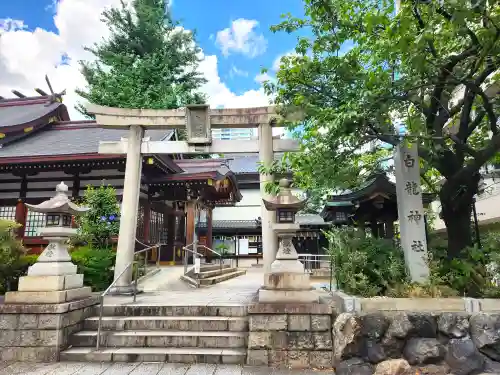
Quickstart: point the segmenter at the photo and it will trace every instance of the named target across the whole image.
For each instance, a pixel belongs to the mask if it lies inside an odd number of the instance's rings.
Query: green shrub
[[[481,240],[482,244],[481,250],[475,246],[471,247],[466,247],[463,251],[463,257],[455,259],[448,259],[446,252],[446,240],[440,239],[431,241],[429,248],[430,260],[431,282],[436,282],[433,280],[440,280],[447,285],[458,292],[459,295],[480,298],[496,298],[500,297],[500,289],[498,286],[500,271],[500,233],[496,232],[490,232],[485,234]]]
[[[119,206],[117,198],[116,191],[113,187],[101,185],[100,187],[96,188],[92,186],[88,186],[86,190],[81,204],[89,208],[85,214],[76,218],[78,226],[78,240],[73,242],[86,242],[89,246],[100,249],[109,247],[111,237],[117,235],[119,231]]]
[[[92,287],[92,291],[103,291],[112,283],[114,274],[113,268],[115,263],[115,252],[106,248],[103,249],[87,247],[81,247],[71,251],[71,256],[73,263],[77,265],[78,273],[84,274],[84,285]]]
[[[399,284],[405,284],[408,280],[402,250],[394,246],[392,241],[370,237],[361,238],[358,232],[351,228],[335,228],[325,233],[329,243],[328,253],[330,254],[334,267],[335,276],[338,288],[349,294],[367,297],[383,295]]]
[[[18,268],[26,251],[22,244],[15,236],[14,230],[18,228],[20,225],[13,221],[0,219],[0,293],[4,293],[13,290],[17,287],[17,278],[19,277]]]

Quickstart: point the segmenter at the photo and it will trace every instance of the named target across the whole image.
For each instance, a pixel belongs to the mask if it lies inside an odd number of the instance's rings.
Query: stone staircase
[[[245,364],[248,335],[247,306],[147,306],[143,305],[127,306],[104,306],[103,312],[100,350],[96,352],[97,332],[99,317],[95,316],[85,319],[82,331],[75,333],[70,337],[70,347],[61,354],[61,361],[130,362],[165,362],[188,363],[235,364]]]
[[[200,274],[195,275],[193,269],[186,275],[181,276],[181,279],[194,286],[201,287],[205,287],[223,282],[234,278],[246,274],[246,271],[227,265],[213,264],[203,264],[200,268]]]

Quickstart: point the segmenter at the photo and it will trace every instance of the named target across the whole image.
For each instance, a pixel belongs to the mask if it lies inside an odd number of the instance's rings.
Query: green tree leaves
[[[205,103],[205,96],[198,91],[205,80],[196,70],[200,59],[200,50],[195,41],[193,33],[186,31],[171,19],[166,0],[133,0],[131,9],[122,2],[121,7],[109,9],[103,13],[103,18],[111,32],[111,37],[87,49],[97,58],[92,62],[81,61],[81,70],[87,82],[86,89],[79,90],[78,94],[90,102],[107,106],[126,108],[172,109],[191,104]],[[77,108],[85,114],[85,108],[81,105]]]

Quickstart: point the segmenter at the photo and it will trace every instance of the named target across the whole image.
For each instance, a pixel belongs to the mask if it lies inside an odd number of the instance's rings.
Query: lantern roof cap
[[[63,182],[62,182],[56,186],[56,195],[48,200],[41,203],[37,205],[25,204],[29,209],[35,212],[44,213],[65,213],[78,216],[83,214],[90,209],[86,207],[81,207],[71,202],[67,194],[68,190],[68,186]]]
[[[307,199],[301,199],[294,195],[293,195],[290,187],[291,183],[288,179],[282,177],[279,181],[280,192],[275,196],[269,199],[263,198],[264,205],[268,211],[275,211],[279,209],[287,209],[296,212],[300,210],[306,205]]]

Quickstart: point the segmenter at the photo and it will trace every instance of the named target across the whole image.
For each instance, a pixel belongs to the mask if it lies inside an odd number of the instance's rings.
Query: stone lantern
[[[292,241],[294,236],[300,228],[300,225],[295,222],[295,216],[297,212],[305,206],[307,200],[302,200],[293,195],[290,188],[290,182],[286,179],[279,180],[280,192],[277,196],[269,200],[263,199],[264,204],[267,210],[275,212],[276,216],[276,222],[273,226],[273,231],[277,234],[279,242],[278,250],[275,261],[271,264],[271,272],[265,274],[264,287],[259,290],[259,302],[273,302],[277,303],[296,302],[301,302],[306,303],[318,301],[318,296],[314,293],[309,281],[309,274],[304,272],[304,266],[298,259],[298,255]]]
[[[76,233],[76,229],[72,228],[72,216],[78,216],[84,214],[88,208],[78,206],[71,202],[67,194],[69,187],[62,182],[56,187],[56,196],[38,205],[25,204],[30,210],[45,214],[45,227],[41,228],[40,235],[50,242],[38,258],[37,262],[28,269],[28,276],[19,278],[18,292],[10,292],[5,295],[5,303],[61,303],[84,298],[89,296],[91,292],[90,287],[83,287],[83,274],[77,274],[77,266],[72,263],[68,250],[68,239]]]

